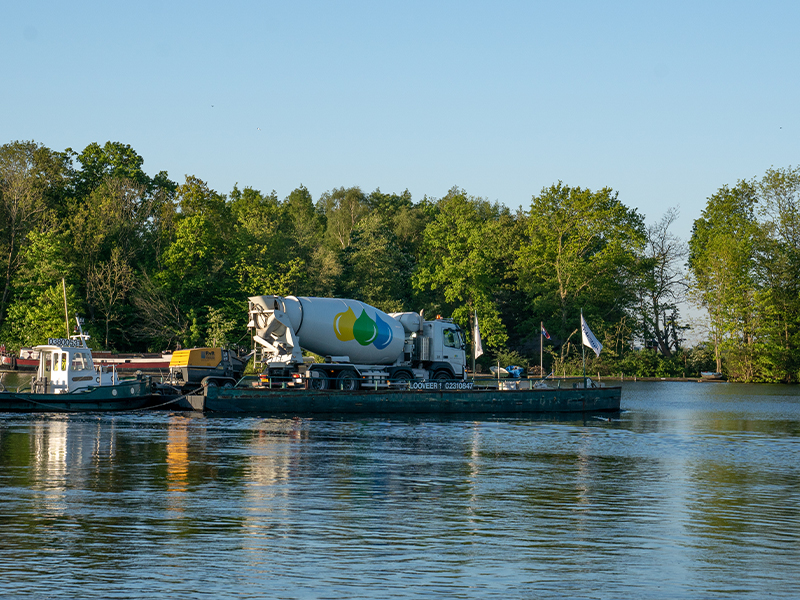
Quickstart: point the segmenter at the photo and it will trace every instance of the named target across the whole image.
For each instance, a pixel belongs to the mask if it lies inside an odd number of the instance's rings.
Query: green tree
[[[322,244],[322,239],[325,228],[325,218],[315,207],[311,193],[302,185],[294,190],[284,199],[283,206],[286,214],[290,220],[293,233],[293,240],[297,247],[298,257],[306,263],[310,262],[316,249]]]
[[[235,277],[239,284],[239,290],[249,295],[275,294],[284,295],[304,293],[308,289],[305,265],[306,249],[295,236],[296,222],[290,209],[298,209],[297,205],[290,206],[279,202],[274,192],[267,196],[249,187],[240,192],[237,188],[231,195],[232,201],[231,205],[236,227],[236,239],[233,245],[236,249]]]
[[[188,314],[189,310],[184,310],[175,297],[171,295],[166,286],[156,281],[145,272],[137,278],[136,286],[132,292],[132,302],[137,312],[137,319],[130,326],[130,334],[132,339],[147,346],[149,350],[158,351],[176,347],[178,343],[183,343],[189,333],[191,323]]]
[[[81,153],[75,154],[69,148],[67,152],[74,156],[81,164],[81,169],[75,172],[74,181],[75,196],[79,198],[87,197],[108,178],[128,180],[142,187],[148,195],[152,195],[159,189],[174,191],[177,185],[168,178],[166,172],[162,171],[152,178],[147,175],[142,169],[144,159],[132,149],[130,145],[108,141],[101,147],[96,141],[88,145]]]
[[[800,168],[769,169],[762,179],[754,183],[758,194],[758,213],[762,220],[761,251],[757,253],[758,278],[765,291],[763,306],[767,313],[762,320],[765,325],[757,342],[761,347],[759,362],[764,380],[777,381],[797,381],[800,377],[800,358],[797,351],[800,346]]]
[[[170,244],[165,248],[159,261],[163,268],[154,275],[155,282],[171,297],[175,299],[183,311],[187,313],[190,309],[205,310],[210,306],[216,306],[221,298],[230,298],[235,287],[236,239],[235,219],[226,197],[209,188],[206,183],[193,176],[187,176],[185,183],[178,188],[175,196],[180,211],[175,217],[173,234]]]
[[[97,263],[110,261],[113,250],[118,249],[126,261],[136,263],[138,257],[142,257],[149,252],[145,230],[153,214],[152,205],[145,196],[145,188],[131,180],[108,177],[84,199],[76,203],[68,220],[70,238],[73,246],[70,251],[73,256],[90,305],[88,283],[91,272],[96,269]]]
[[[156,280],[186,309],[213,304],[212,298],[222,290],[220,284],[228,272],[227,250],[216,222],[202,214],[193,214],[178,221],[174,242],[166,249],[162,262],[165,269],[156,275]]]
[[[326,223],[325,241],[328,246],[333,249],[342,250],[350,244],[350,236],[360,219],[368,213],[369,209],[365,196],[358,186],[350,188],[338,188],[323,194],[318,203],[325,217]]]
[[[424,230],[419,267],[413,277],[414,288],[421,291],[435,290],[441,293],[441,304],[431,307],[438,311],[451,314],[453,319],[468,330],[473,311],[477,312],[480,321],[482,337],[487,346],[502,347],[507,339],[507,330],[501,318],[500,291],[506,284],[515,251],[514,238],[509,233],[513,227],[513,219],[508,209],[468,195],[462,190],[454,188],[437,203],[437,214]]]
[[[9,348],[16,351],[21,347],[31,346],[43,343],[50,337],[64,337],[66,333],[66,326],[64,308],[64,296],[61,281],[58,284],[46,287],[43,292],[29,298],[16,300],[9,308],[8,315],[8,325],[3,327],[4,337]],[[81,305],[80,298],[75,287],[71,285],[66,288],[68,308],[75,309]]]
[[[48,337],[64,337],[69,333],[66,329],[62,278],[71,274],[72,267],[68,260],[67,244],[64,235],[54,230],[44,232],[29,232],[28,243],[21,252],[21,265],[15,277],[14,287],[17,291],[8,309],[8,318],[0,327],[0,338],[12,349],[44,343]],[[75,285],[66,284],[68,311],[71,316],[82,312],[83,307]]]
[[[761,301],[756,279],[755,260],[758,247],[759,227],[755,217],[756,190],[752,183],[740,181],[734,188],[724,186],[709,199],[701,217],[694,222],[693,231],[689,244],[689,263],[697,304],[708,311],[715,350],[716,368],[721,372],[724,352],[728,353],[729,361],[728,365],[729,377],[736,380],[751,381],[755,377],[752,351],[759,319],[755,308]]]
[[[227,318],[223,310],[211,308],[208,315],[208,324],[205,342],[207,346],[228,348],[232,341],[229,336],[237,327],[236,320]]]
[[[40,228],[46,222],[49,211],[57,199],[62,197],[67,184],[71,166],[69,158],[65,153],[58,153],[32,141],[24,142],[18,141],[0,146],[0,287],[0,325],[5,320],[7,308],[12,296],[12,282],[22,262],[22,252],[28,241],[28,234]]]
[[[538,331],[539,321],[547,323],[550,331],[563,341],[569,340],[579,332],[581,308],[595,333],[601,340],[607,324],[619,324],[630,312],[636,300],[635,278],[646,237],[643,219],[636,210],[626,207],[618,198],[618,194],[607,187],[597,191],[567,186],[559,182],[533,197],[530,211],[527,217],[527,230],[516,260],[521,290],[527,295],[529,305],[530,329]]]
[[[386,227],[380,215],[376,212],[362,218],[352,232],[350,244],[342,253],[343,271],[341,285],[342,295],[356,298],[387,312],[400,312],[406,309],[407,293],[406,285],[411,276],[413,265],[408,256],[402,252],[397,239],[393,232]]]

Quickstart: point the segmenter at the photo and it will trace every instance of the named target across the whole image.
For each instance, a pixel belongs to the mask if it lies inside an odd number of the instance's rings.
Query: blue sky
[[[0,143],[32,139],[58,151],[111,140],[129,144],[142,156],[149,175],[165,169],[176,182],[195,174],[220,193],[228,193],[236,183],[284,196],[303,183],[315,197],[336,187],[358,185],[365,191],[411,192],[414,199],[443,196],[452,186],[511,207],[529,209],[531,197],[554,182],[594,189],[609,186],[653,223],[671,206],[680,206],[681,218],[674,232],[686,240],[708,197],[722,185],[762,175],[770,167],[797,166],[800,149],[799,3],[793,2],[304,2],[29,2],[5,3],[0,21],[3,92],[0,96]]]

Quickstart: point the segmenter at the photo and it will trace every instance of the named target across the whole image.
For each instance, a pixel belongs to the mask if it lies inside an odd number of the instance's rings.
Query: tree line
[[[315,199],[302,184],[283,199],[246,186],[222,195],[194,175],[177,184],[163,171],[151,177],[142,170],[143,158],[123,143],[91,144],[81,151],[55,151],[29,140],[0,146],[0,343],[13,350],[65,335],[64,294],[71,314],[81,314],[97,348],[125,351],[156,351],[201,345],[247,345],[246,297],[264,294],[353,297],[388,312],[412,310],[453,318],[471,335],[471,317],[477,313],[486,354],[478,362],[538,366],[541,352],[546,373],[577,374],[581,366],[580,310],[605,348],[599,359],[592,354],[587,368],[602,375],[691,376],[711,368],[740,381],[797,381],[800,326],[798,189],[799,170],[771,170],[761,179],[722,187],[709,201],[687,245],[670,231],[679,213],[673,208],[649,225],[638,211],[624,205],[612,188],[593,190],[556,183],[533,196],[529,210],[515,211],[453,187],[443,197],[412,200],[410,193],[363,192],[359,187],[334,188]],[[687,325],[680,309],[688,299],[708,310],[706,342],[686,348]],[[540,349],[542,323],[551,337]]]

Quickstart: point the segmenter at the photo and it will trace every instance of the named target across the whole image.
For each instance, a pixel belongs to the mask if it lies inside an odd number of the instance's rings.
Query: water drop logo
[[[377,314],[374,320],[367,314],[366,310],[362,309],[361,315],[357,317],[350,306],[346,311],[336,314],[333,323],[334,332],[338,340],[345,342],[355,340],[362,346],[372,344],[378,349],[384,349],[392,342],[393,334],[390,325],[380,318]]]
[[[393,338],[393,334],[390,325],[381,319],[379,315],[376,314],[376,319],[377,335],[375,340],[373,343],[377,349],[384,349],[390,344]]]
[[[356,320],[356,317],[351,307],[348,307],[346,311],[338,314],[334,317],[333,327],[336,337],[341,341],[346,342],[354,339],[353,332],[353,326]]]

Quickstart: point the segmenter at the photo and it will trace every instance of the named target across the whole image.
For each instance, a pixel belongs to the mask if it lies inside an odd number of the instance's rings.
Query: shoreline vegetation
[[[152,352],[203,345],[249,346],[245,320],[247,296],[267,294],[356,298],[387,312],[414,310],[455,319],[470,337],[473,314],[478,316],[485,353],[477,362],[486,373],[491,365],[536,364],[542,359],[544,373],[582,374],[580,310],[604,347],[600,357],[587,353],[586,373],[611,377],[697,380],[701,371],[720,371],[728,381],[794,383],[800,376],[800,168],[770,169],[763,177],[722,186],[710,197],[687,242],[670,231],[679,214],[675,207],[650,220],[625,204],[611,188],[592,190],[558,182],[532,195],[529,209],[514,211],[455,187],[439,198],[412,199],[410,192],[362,191],[359,187],[335,188],[314,199],[302,184],[284,198],[237,184],[227,195],[214,190],[194,174],[177,184],[164,170],[151,177],[143,169],[144,159],[123,142],[92,143],[81,151],[51,149],[32,141],[13,141],[0,146],[0,342],[9,352],[66,334],[64,295],[71,315],[84,316],[94,349],[122,352]],[[705,340],[689,348],[684,341],[690,326],[680,310],[691,303],[708,316],[693,334]],[[675,198],[676,204],[699,201],[695,198]]]

